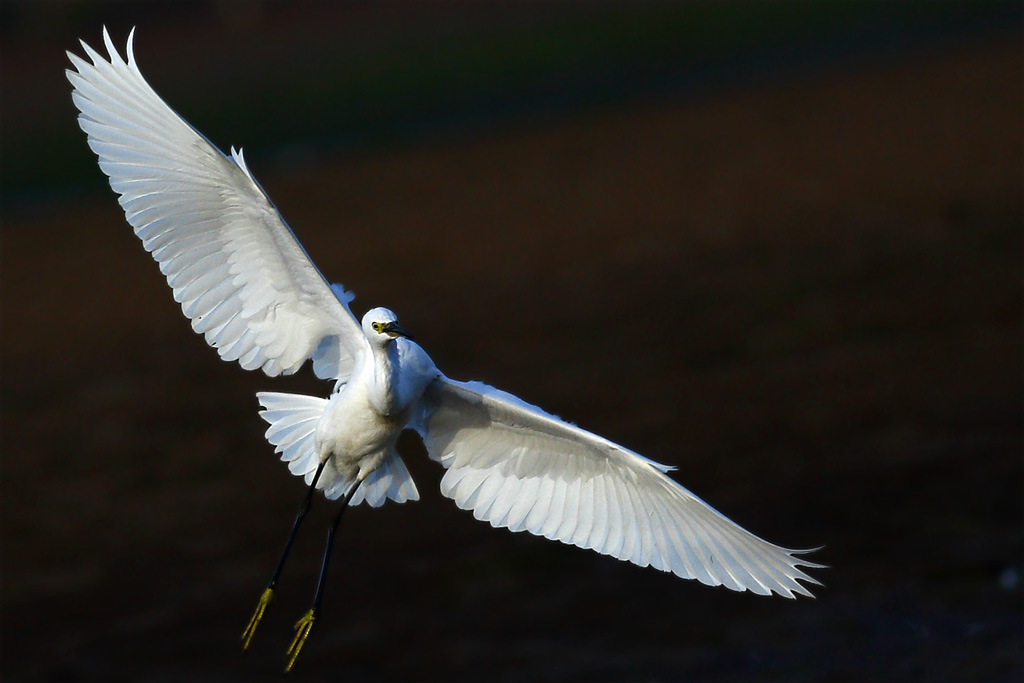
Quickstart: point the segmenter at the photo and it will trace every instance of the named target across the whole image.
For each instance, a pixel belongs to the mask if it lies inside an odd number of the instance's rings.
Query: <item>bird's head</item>
[[[367,312],[362,319],[362,328],[367,339],[373,344],[383,346],[397,338],[402,337],[413,339],[412,335],[399,325],[396,314],[389,309],[378,307]]]

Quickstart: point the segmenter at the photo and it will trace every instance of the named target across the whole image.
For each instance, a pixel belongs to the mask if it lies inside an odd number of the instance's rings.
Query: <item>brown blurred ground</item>
[[[708,101],[635,105],[489,139],[351,159],[332,167],[254,170],[327,276],[355,289],[357,312],[379,303],[394,308],[448,375],[486,380],[679,469],[676,478],[751,530],[790,547],[825,545],[818,600],[770,600],[706,587],[549,542],[482,526],[436,493],[440,473],[412,439],[404,447],[424,500],[419,503],[352,512],[343,530],[324,613],[292,678],[397,680],[1016,679],[1022,672],[1021,382],[1021,45],[1011,41],[977,45],[805,83],[721,92]],[[272,381],[223,363],[193,335],[109,195],[3,228],[3,676],[5,680],[250,680],[276,677],[294,620],[306,609],[313,589],[328,506],[321,504],[301,535],[277,598],[247,657],[238,654],[238,637],[279,551],[302,491],[264,442],[252,392],[265,388],[325,393],[329,386],[306,377]]]

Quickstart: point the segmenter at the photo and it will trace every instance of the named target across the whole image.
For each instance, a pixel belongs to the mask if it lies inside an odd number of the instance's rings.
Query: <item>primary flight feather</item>
[[[418,431],[431,457],[446,467],[440,491],[491,526],[522,530],[711,585],[766,595],[812,595],[800,582],[819,583],[800,568],[821,567],[800,557],[805,551],[778,547],[740,528],[665,474],[671,469],[566,422],[514,396],[481,383],[454,381],[444,376],[388,309],[372,308],[359,322],[348,307],[353,295],[323,277],[247,167],[241,150],[225,155],[161,100],[138,70],[131,33],[123,59],[104,28],[105,58],[83,42],[87,60],[68,52],[74,70],[67,70],[80,123],[137,236],[159,265],[186,317],[224,359],[272,376],[295,373],[310,358],[317,376],[337,381],[328,399],[277,393],[258,393],[270,440],[294,474],[304,477],[310,489],[272,580],[244,636],[247,646],[269,600],[296,530],[315,490],[349,505],[418,499],[418,491],[394,446],[402,430]],[[314,606],[298,625],[289,668],[316,618],[329,546]]]

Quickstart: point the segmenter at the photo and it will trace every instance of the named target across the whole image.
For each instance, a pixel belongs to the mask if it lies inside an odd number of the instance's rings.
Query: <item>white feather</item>
[[[821,566],[800,558],[802,552],[773,545],[745,531],[665,475],[668,468],[548,414],[508,394],[479,383],[460,383],[441,377],[427,389],[418,426],[431,456],[448,468],[442,483],[442,492],[493,525],[524,530],[602,553],[706,583],[761,594],[777,593],[786,597],[811,594],[800,582],[819,583],[800,569]]]
[[[275,452],[281,454],[281,459],[289,463],[290,472],[298,476],[308,477],[310,483],[320,461],[315,448],[315,433],[329,400],[305,395],[270,392],[258,392],[257,397],[262,408],[260,416],[270,425],[266,432],[266,439],[276,447]],[[393,454],[378,468],[370,473],[353,495],[350,505],[357,505],[365,500],[371,507],[379,507],[389,498],[399,503],[419,499],[419,494],[409,472],[397,454]],[[351,486],[352,481],[341,476],[330,463],[321,475],[317,485],[329,499],[337,499]]]
[[[135,63],[132,35],[128,40],[127,61],[119,55],[105,29],[106,59],[83,42],[89,61],[68,53],[75,70],[67,70],[81,125],[131,224],[163,270],[186,316],[194,320],[230,301],[231,311],[242,312],[238,324],[225,327],[228,333],[206,338],[226,359],[239,361],[247,369],[262,368],[268,375],[291,374],[320,349],[331,349],[332,361],[318,364],[318,370],[342,380],[351,371],[353,358],[362,352],[364,342],[359,325],[347,307],[351,298],[340,298],[319,273],[248,169],[240,149],[227,158],[162,101],[145,80]],[[199,332],[209,329],[196,324]]]

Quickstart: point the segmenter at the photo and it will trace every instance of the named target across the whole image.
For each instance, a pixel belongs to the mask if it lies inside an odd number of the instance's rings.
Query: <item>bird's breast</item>
[[[317,428],[317,444],[321,457],[334,456],[343,460],[357,460],[393,447],[409,418],[409,410],[387,415],[381,413],[365,392],[346,388],[331,398]]]

